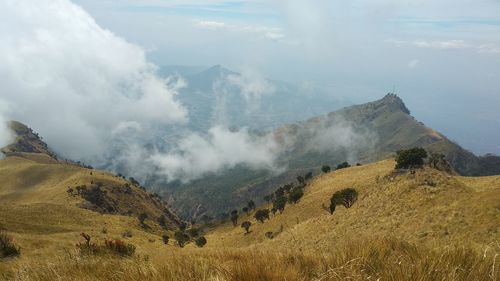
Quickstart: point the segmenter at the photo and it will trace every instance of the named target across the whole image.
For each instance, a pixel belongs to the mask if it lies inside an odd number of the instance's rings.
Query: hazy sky
[[[251,68],[273,78],[291,81],[315,83],[331,87],[332,94],[349,97],[354,102],[365,102],[378,98],[395,87],[397,93],[404,99],[414,115],[426,124],[439,130],[466,147],[480,153],[500,151],[500,0],[409,0],[297,1],[293,0],[279,1],[256,0],[252,1],[185,0],[181,1],[143,0],[75,0],[96,19],[97,23],[129,41],[144,47],[150,60],[157,64],[202,65],[221,64],[233,69]]]

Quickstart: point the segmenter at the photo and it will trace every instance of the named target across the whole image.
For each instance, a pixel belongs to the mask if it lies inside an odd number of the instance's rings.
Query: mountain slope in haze
[[[69,214],[81,214],[85,213],[90,217],[98,217],[102,214],[108,214],[128,216],[135,220],[139,214],[146,213],[151,220],[156,222],[161,217],[165,217],[165,226],[171,229],[176,229],[181,221],[157,195],[145,191],[143,187],[107,172],[91,169],[69,161],[58,160],[54,154],[49,152],[47,145],[28,127],[18,122],[12,122],[11,127],[16,135],[16,141],[2,150],[6,153],[7,157],[0,161],[0,198],[1,212],[7,216],[0,219],[1,223],[15,223],[17,215],[26,214],[32,217],[34,228],[38,227],[46,214],[43,210],[53,208]],[[64,214],[49,213],[58,217]],[[71,216],[64,219],[71,220]]]
[[[330,94],[324,89],[307,85],[298,85],[265,78],[255,73],[239,73],[225,68],[220,65],[216,65],[195,73],[195,69],[190,67],[191,71],[186,71],[184,67],[179,67],[178,73],[186,80],[187,86],[181,90],[178,99],[189,110],[189,126],[192,131],[204,132],[216,125],[224,125],[230,127],[248,127],[252,129],[266,129],[275,128],[279,126],[328,112],[348,103]],[[162,67],[159,73],[173,74],[175,67]]]
[[[43,218],[33,217],[32,213],[40,212],[35,205],[28,205],[14,213],[1,209],[0,221],[22,249],[22,256],[0,262],[0,279],[13,280],[197,280],[243,281],[266,280],[458,280],[498,280],[500,263],[498,258],[500,233],[500,176],[480,177],[464,177],[451,175],[428,168],[405,174],[393,174],[394,160],[384,161],[340,170],[315,177],[305,189],[305,194],[297,204],[287,206],[282,214],[271,215],[263,224],[253,218],[254,213],[240,215],[239,223],[248,220],[252,224],[248,235],[239,225],[235,227],[229,222],[204,229],[207,244],[201,249],[191,243],[180,249],[172,239],[165,246],[159,234],[144,231],[125,217],[110,215],[96,217],[89,211],[74,212],[46,207]],[[97,241],[112,237],[119,237],[124,228],[132,229],[134,236],[125,240],[137,246],[136,255],[130,258],[108,255],[80,255],[73,244],[79,239],[76,229],[88,232]],[[332,215],[323,208],[333,193],[347,187],[355,188],[359,194],[358,199],[349,210],[339,205]],[[107,233],[100,231],[103,226],[107,227]]]
[[[478,157],[448,139],[443,135],[415,120],[402,100],[394,94],[388,94],[382,99],[369,103],[347,107],[331,113],[282,127],[274,131],[275,139],[282,144],[284,151],[280,156],[279,163],[287,170],[280,174],[262,170],[251,170],[242,166],[227,170],[221,173],[209,175],[186,184],[176,183],[163,184],[157,187],[171,197],[171,202],[184,217],[198,217],[202,215],[217,216],[244,205],[250,199],[262,202],[262,197],[284,183],[293,182],[297,176],[311,171],[318,173],[322,165],[334,166],[345,161],[366,163],[392,157],[397,150],[415,147],[423,147],[431,152],[442,153],[458,173],[472,176],[500,174],[500,166],[496,165],[500,158],[495,156]]]

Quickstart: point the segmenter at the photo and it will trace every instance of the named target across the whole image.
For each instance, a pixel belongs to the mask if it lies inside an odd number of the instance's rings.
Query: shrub
[[[272,194],[268,195],[264,196],[264,197],[263,199],[269,204],[272,200],[274,196],[274,194]]]
[[[192,238],[193,238],[197,237],[201,235],[201,230],[198,228],[191,228],[187,230],[187,234]]]
[[[342,204],[345,208],[350,208],[354,203],[357,200],[358,194],[356,190],[352,188],[348,188],[335,192],[333,195],[330,200],[330,205],[329,209],[331,214],[335,211],[336,205]]]
[[[259,211],[258,209],[254,216],[256,220],[261,222],[262,224],[267,219],[269,219],[269,213],[270,213],[269,209],[260,209]]]
[[[170,237],[169,238],[168,234],[163,234],[162,237],[162,241],[163,239],[164,244],[168,244]]]
[[[273,239],[274,237],[274,235],[272,231],[269,231],[265,233],[265,236],[269,239]]]
[[[284,211],[286,204],[287,200],[285,196],[277,196],[273,202],[273,207],[281,213]]]
[[[231,220],[233,224],[233,226],[235,226],[236,227],[238,223],[238,212],[237,210],[233,210],[231,213]]]
[[[308,172],[304,177],[304,180],[307,181],[311,179],[312,179],[313,175],[313,173],[312,172]]]
[[[256,205],[254,201],[252,200],[250,200],[247,205],[249,210],[254,210],[256,207]]]
[[[127,243],[121,240],[117,239],[115,240],[105,240],[105,246],[108,251],[118,254],[122,256],[132,256],[135,252],[136,248],[133,244]]]
[[[304,184],[305,182],[305,180],[303,176],[299,176],[298,175],[297,180],[299,183],[300,184]]]
[[[140,215],[139,213],[138,219],[141,225],[144,225],[145,221],[148,217],[149,216],[145,213],[141,213]]]
[[[82,232],[80,235],[81,236],[85,239],[85,242],[78,242],[76,245],[76,246],[79,250],[81,254],[96,254],[99,250],[98,246],[94,243],[91,243],[91,236],[87,234]]]
[[[182,248],[189,242],[190,238],[187,234],[182,231],[176,231],[174,236],[179,246]]]
[[[296,204],[294,203],[296,203],[303,197],[304,193],[303,188],[297,187],[296,187],[292,189],[288,197],[289,204],[290,203]]]
[[[19,256],[20,254],[20,247],[16,247],[16,246],[13,242],[13,241],[12,237],[2,232],[0,232],[0,258],[12,257]]]
[[[195,240],[195,244],[199,247],[200,247],[200,248],[205,246],[207,242],[206,238],[203,236],[200,237]]]
[[[427,152],[422,148],[415,147],[415,148],[404,150],[397,151],[396,160],[396,164],[395,169],[403,169],[420,168],[424,165],[424,160],[427,156]]]
[[[241,225],[242,229],[243,227],[248,235],[249,231],[249,230],[251,226],[251,222],[248,221],[244,221]]]
[[[331,171],[331,167],[327,165],[323,165],[321,169],[323,173],[329,173]]]
[[[167,226],[167,220],[165,216],[165,215],[162,214],[158,219],[158,223],[161,227],[166,228]]]
[[[445,155],[437,153],[431,153],[428,160],[428,164],[431,168],[449,173],[451,173],[453,170],[449,162],[446,160]]]
[[[249,208],[247,207],[243,207],[242,210],[244,212],[248,215],[249,213]]]
[[[348,162],[344,162],[342,163],[337,165],[337,170],[338,170],[351,167],[351,166]]]
[[[122,237],[127,238],[131,238],[133,235],[131,230],[126,230],[122,233]]]

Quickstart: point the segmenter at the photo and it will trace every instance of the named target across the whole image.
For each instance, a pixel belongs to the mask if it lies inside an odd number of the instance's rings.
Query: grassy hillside
[[[476,176],[500,174],[500,157],[494,156],[478,157],[454,143],[441,134],[419,122],[412,116],[403,101],[395,95],[390,94],[379,100],[364,104],[349,107],[321,116],[279,128],[274,133],[277,141],[281,143],[285,151],[278,161],[285,169],[284,173],[278,175],[265,171],[256,171],[240,166],[215,175],[210,175],[184,185],[164,184],[156,187],[175,199],[171,202],[184,218],[203,214],[203,212],[192,213],[191,206],[202,206],[196,210],[203,210],[212,217],[242,206],[251,198],[258,202],[277,185],[293,181],[299,175],[303,175],[309,171],[319,172],[322,165],[326,164],[333,167],[345,161],[367,163],[388,158],[397,150],[415,147],[423,147],[432,152],[442,153],[459,174]]]
[[[228,222],[205,230],[208,243],[204,248],[196,248],[192,243],[181,249],[172,240],[165,246],[153,224],[150,230],[145,229],[132,217],[103,214],[77,207],[78,201],[51,185],[51,175],[56,174],[71,181],[87,177],[86,172],[78,175],[53,169],[48,176],[40,172],[47,194],[22,189],[24,184],[13,183],[0,187],[0,223],[22,248],[20,257],[0,262],[0,279],[15,280],[296,280],[498,280],[500,276],[500,259],[496,258],[500,250],[500,176],[470,178],[450,175],[430,169],[399,175],[392,173],[394,162],[387,160],[378,163],[345,169],[318,176],[307,186],[304,197],[295,205],[288,205],[284,211],[262,224],[253,220],[252,215],[240,217],[239,221],[250,220],[253,224],[248,235],[241,227],[234,227]],[[78,234],[83,231],[92,235],[97,242],[107,238],[119,238],[125,229],[132,230],[133,236],[125,240],[137,246],[136,255],[130,258],[104,255],[82,257],[73,245],[81,239]],[[353,186],[359,193],[358,200],[350,210],[340,207],[331,215],[322,208],[334,191]],[[9,178],[9,169],[23,170],[37,164],[27,164],[25,159],[10,158],[0,161],[0,180],[5,183],[16,182],[17,178]],[[274,231],[274,239],[266,238],[265,232]],[[98,176],[111,180],[117,179],[104,173]]]

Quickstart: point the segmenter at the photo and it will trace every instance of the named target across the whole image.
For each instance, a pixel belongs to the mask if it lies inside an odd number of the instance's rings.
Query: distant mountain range
[[[264,195],[275,189],[280,185],[295,180],[296,176],[310,172],[319,173],[322,165],[334,166],[345,161],[353,163],[367,163],[393,156],[397,150],[415,147],[423,147],[431,152],[442,153],[459,174],[473,176],[500,174],[500,157],[492,155],[478,157],[434,130],[427,127],[410,115],[410,111],[399,97],[393,94],[388,94],[382,99],[368,103],[349,107],[300,122],[280,127],[274,131],[275,138],[285,147],[279,161],[286,168],[284,173],[277,174],[263,170],[257,171],[241,166],[231,169],[219,174],[213,174],[187,184],[176,182],[155,186],[171,199],[170,202],[183,217],[199,217],[204,214],[211,216],[221,215],[234,207],[242,206],[249,198],[261,203]]]
[[[189,110],[189,128],[196,131],[207,131],[211,126],[222,125],[229,127],[247,127],[253,129],[265,129],[276,128],[282,125],[326,113],[352,103],[333,94],[326,89],[303,84],[294,84],[265,78],[256,73],[239,73],[225,68],[219,65],[200,70],[204,67],[196,66],[191,67],[183,66],[164,66],[159,69],[159,74],[165,76],[179,75],[187,82],[187,86],[181,90],[178,99]]]

